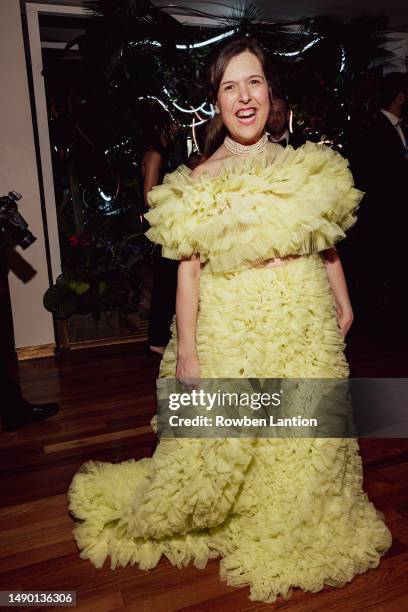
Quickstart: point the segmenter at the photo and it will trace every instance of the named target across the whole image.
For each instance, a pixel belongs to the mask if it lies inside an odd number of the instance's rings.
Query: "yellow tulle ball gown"
[[[112,568],[133,564],[144,570],[155,567],[163,555],[180,568],[191,562],[203,569],[209,558],[220,557],[220,574],[231,586],[249,585],[251,599],[272,602],[278,595],[289,596],[293,587],[316,593],[327,585],[342,587],[357,575],[377,566],[391,544],[391,535],[381,516],[362,489],[362,465],[356,438],[194,439],[161,439],[153,457],[116,464],[89,462],[75,475],[69,491],[70,509],[78,520],[74,533],[82,558],[100,568],[109,556]],[[327,147],[309,143],[296,150],[269,144],[263,153],[226,161],[218,177],[204,173],[194,181],[185,165],[165,177],[164,183],[150,191],[149,238],[162,246],[164,257],[179,259],[199,253],[202,264],[196,341],[202,378],[348,378],[348,370],[341,333],[321,251],[332,247],[356,221],[355,213],[362,195],[355,187],[345,159]],[[159,377],[175,378],[177,338],[174,322],[171,340],[163,356]],[[266,259],[291,256],[281,267],[260,267]]]

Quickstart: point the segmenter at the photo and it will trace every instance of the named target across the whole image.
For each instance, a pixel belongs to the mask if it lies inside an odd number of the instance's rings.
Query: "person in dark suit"
[[[372,315],[374,319],[381,312],[389,311],[387,318],[403,328],[407,328],[407,306],[403,279],[407,262],[406,248],[408,215],[408,182],[407,133],[404,123],[408,108],[408,74],[394,72],[386,75],[381,81],[379,95],[380,107],[374,120],[366,131],[361,133],[352,144],[349,158],[356,185],[367,194],[360,205],[358,231],[360,258],[360,287],[361,307],[368,316]]]
[[[274,97],[270,107],[270,112],[267,129],[270,141],[277,143],[285,147],[288,145],[292,145],[295,149],[305,144],[306,139],[300,131],[291,132],[289,128],[291,113],[288,102],[284,97]]]
[[[407,188],[407,166],[406,153],[408,144],[406,134],[405,122],[408,109],[408,75],[397,72],[386,74],[380,85],[380,107],[374,120],[371,124],[367,132],[362,135],[358,144],[356,171],[356,176],[363,190],[373,192],[379,189],[382,196],[389,200],[391,193],[398,195]]]

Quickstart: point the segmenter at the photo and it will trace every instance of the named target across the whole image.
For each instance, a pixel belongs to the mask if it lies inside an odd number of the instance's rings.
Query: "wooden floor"
[[[153,454],[156,442],[148,424],[155,409],[154,393],[157,361],[147,356],[143,344],[73,351],[70,356],[58,361],[51,358],[21,363],[20,380],[26,397],[32,401],[58,400],[61,404],[61,414],[48,422],[10,433],[0,433],[1,498],[0,503],[0,590],[77,590],[77,609],[82,611],[135,610],[158,612],[273,610],[345,612],[349,611],[400,612],[408,609],[408,439],[362,439],[361,445],[364,467],[365,488],[377,508],[383,511],[394,538],[393,546],[378,568],[358,577],[342,589],[327,588],[318,594],[305,594],[297,589],[288,603],[281,599],[273,604],[250,603],[249,590],[227,587],[218,577],[219,560],[212,560],[203,571],[190,566],[180,571],[163,558],[156,569],[146,572],[130,567],[113,571],[107,567],[99,571],[80,559],[71,535],[73,524],[67,512],[66,492],[73,475],[83,462],[91,458],[116,462],[133,457],[140,458]],[[407,376],[408,350],[401,340],[368,340],[367,336],[357,334],[351,337],[349,356],[354,376]]]

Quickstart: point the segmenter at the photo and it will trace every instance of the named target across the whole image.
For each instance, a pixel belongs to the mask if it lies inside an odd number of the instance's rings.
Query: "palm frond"
[[[250,0],[246,0],[245,2],[235,2],[232,6],[231,13],[224,18],[225,23],[234,27],[241,31],[245,31],[249,27],[250,27],[261,18],[261,13],[258,7]]]

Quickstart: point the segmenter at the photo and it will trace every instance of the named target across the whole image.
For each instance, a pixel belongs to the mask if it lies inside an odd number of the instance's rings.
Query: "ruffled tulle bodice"
[[[353,179],[346,160],[339,154],[327,147],[309,142],[295,151],[292,147],[283,148],[279,145],[269,144],[264,153],[241,159],[231,158],[225,162],[219,175],[213,177],[206,173],[194,180],[189,169],[183,165],[165,177],[163,184],[154,188],[148,195],[150,210],[145,216],[151,226],[146,235],[151,240],[162,245],[162,256],[172,259],[188,258],[193,254],[199,254],[201,262],[210,264],[212,272],[227,272],[272,258],[317,253],[334,245],[356,221],[355,212],[363,194],[353,186]]]

